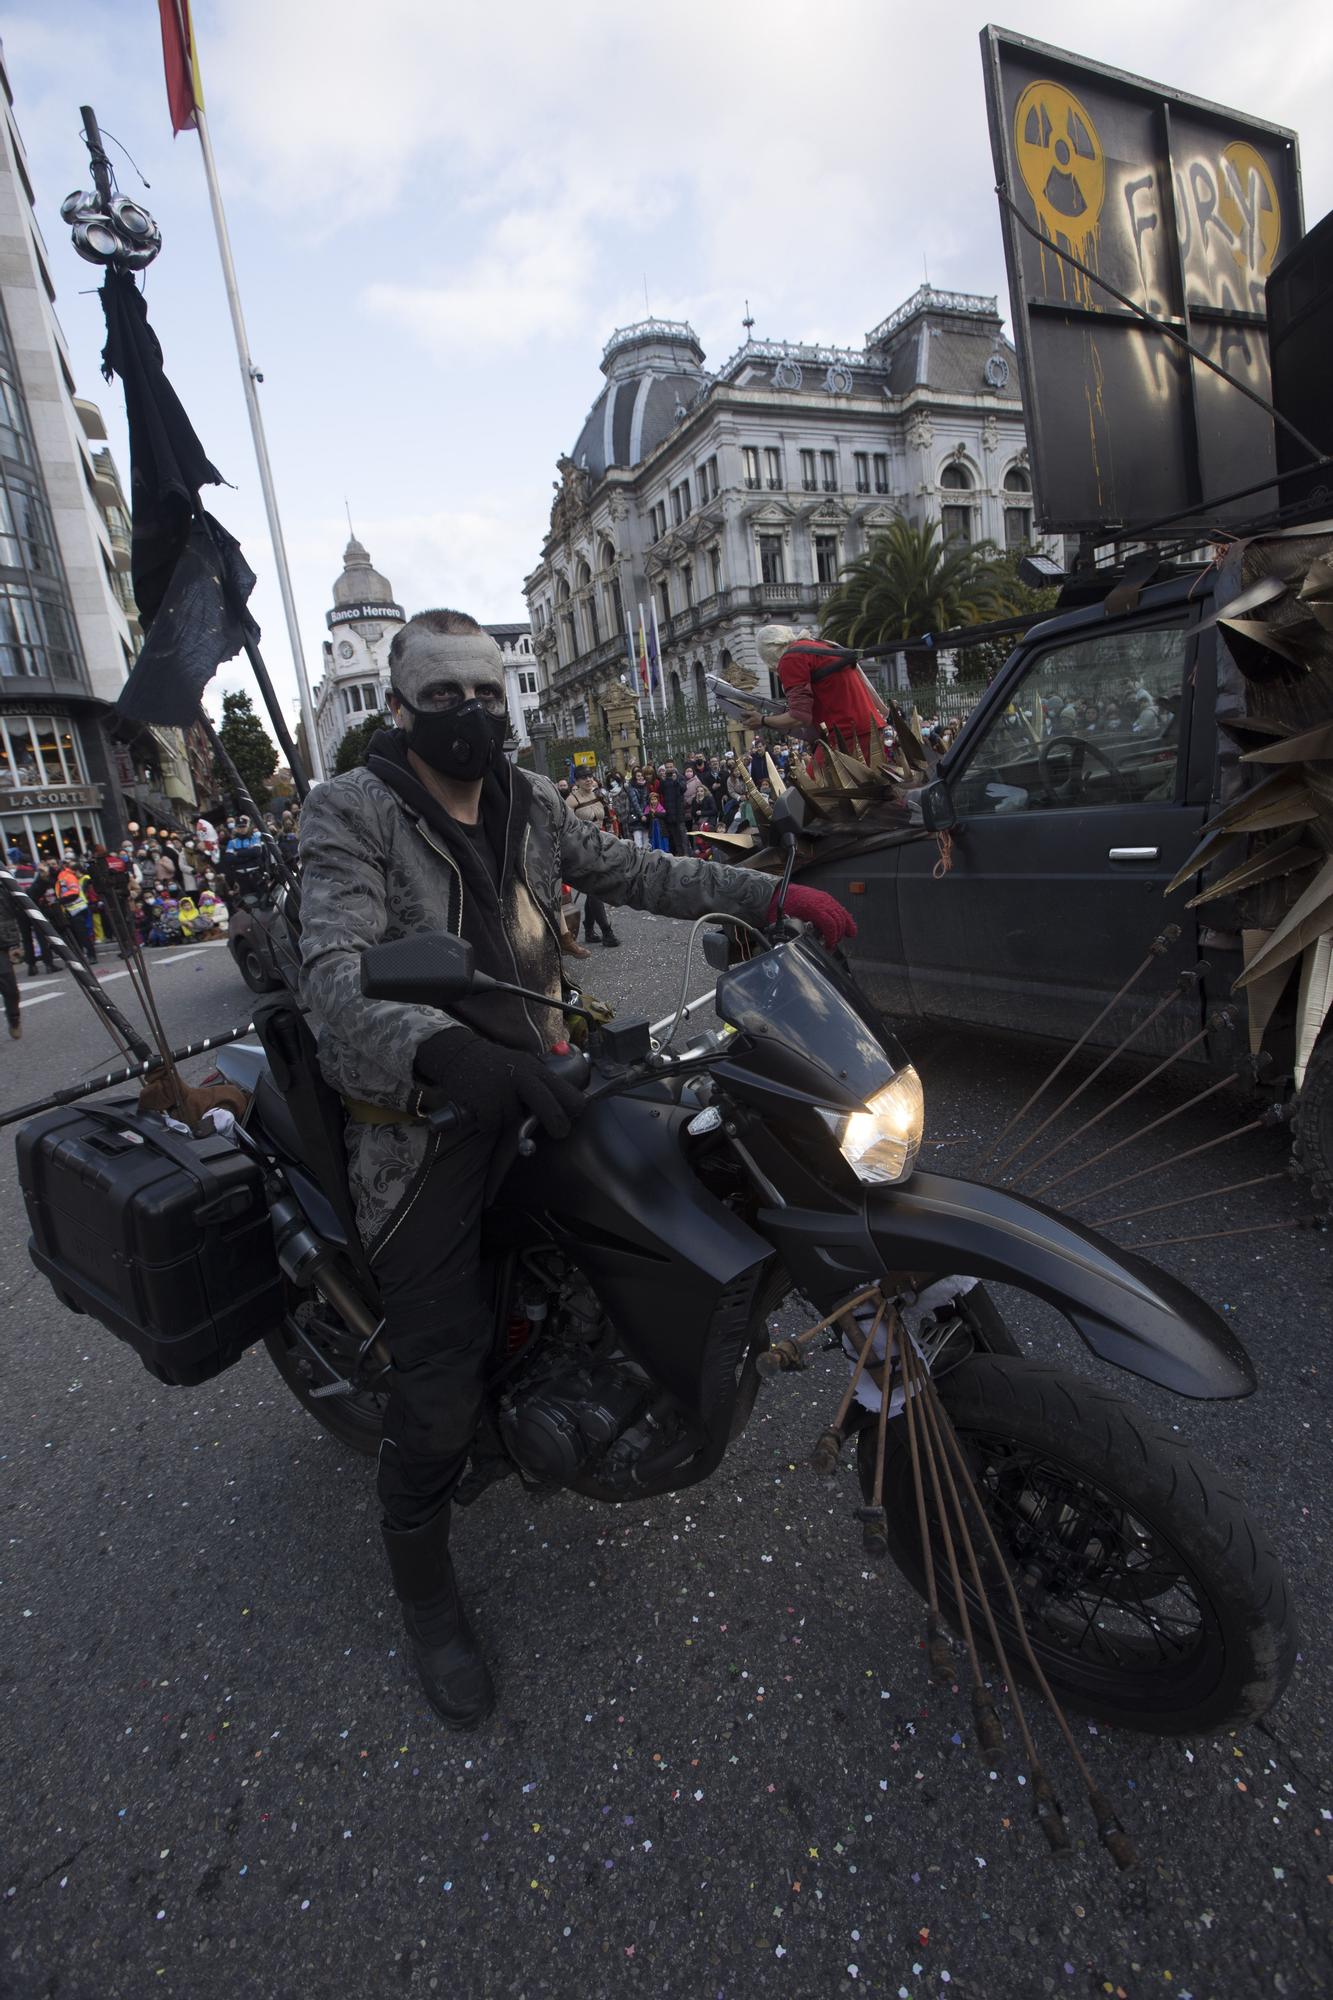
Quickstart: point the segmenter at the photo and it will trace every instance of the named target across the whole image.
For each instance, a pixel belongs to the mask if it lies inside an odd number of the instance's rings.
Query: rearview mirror
[[[475,984],[474,947],[464,939],[444,933],[421,933],[372,947],[361,958],[361,993],[368,998],[443,1007],[469,993]]]
[[[730,939],[726,931],[716,928],[712,928],[704,931],[702,939],[702,952],[706,963],[715,971],[724,972],[730,968]]]
[[[789,786],[773,804],[769,825],[770,831],[778,836],[779,840],[786,834],[796,835],[804,830],[807,806],[805,796],[793,786]]]
[[[950,831],[958,825],[958,817],[948,783],[942,779],[936,779],[921,790],[920,801],[923,823],[928,830],[935,832]]]

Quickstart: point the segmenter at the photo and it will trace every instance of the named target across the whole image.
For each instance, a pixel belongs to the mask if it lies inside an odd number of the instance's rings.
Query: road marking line
[[[704,993],[687,1002],[681,1017],[682,1022],[688,1019],[694,1010],[705,1001],[713,1001],[715,994],[715,988],[710,988]],[[650,1033],[655,1035],[662,1029],[671,1025],[675,1018],[674,1009],[659,1020],[650,1024]]]
[[[47,1001],[65,997],[76,989],[72,985],[48,991],[30,997],[25,989],[21,990],[20,999],[21,1008],[29,1008]],[[161,966],[170,965],[202,954],[208,947],[203,944],[184,950],[174,951],[168,956],[149,962]],[[101,986],[129,976],[129,971],[123,969],[109,974],[94,974]]]

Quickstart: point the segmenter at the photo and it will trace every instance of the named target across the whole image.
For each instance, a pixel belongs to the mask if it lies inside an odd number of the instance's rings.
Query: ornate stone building
[[[486,625],[484,629],[499,645],[504,661],[506,693],[514,742],[518,750],[527,747],[530,741],[529,724],[540,708],[546,689],[544,668],[533,646],[530,626],[525,622]]]
[[[104,717],[122,688],[136,648],[132,598],[127,588],[128,539],[113,540],[110,507],[120,505],[118,480],[89,439],[106,438],[95,405],[78,400],[67,345],[54,309],[55,289],[4,57],[0,49],[0,843],[37,858],[120,839],[125,824],[118,775]]]
[[[389,685],[388,652],[395,630],[405,622],[405,611],[395,602],[391,584],[373,567],[367,549],[353,536],[345,548],[342,572],[333,587],[333,607],[325,616],[331,637],[323,643],[323,675],[312,696],[323,767],[332,774],[339,744],[348,729],[385,707]]]
[[[995,298],[947,293],[923,286],[853,349],[748,339],[715,374],[688,324],[650,320],[613,332],[600,362],[606,382],[559,474],[541,561],[524,582],[536,650],[550,684],[542,708],[559,734],[610,734],[608,707],[621,708],[632,671],[629,636],[656,608],[668,695],[706,701],[705,673],[758,672],[755,631],[769,620],[814,625],[841,568],[898,514],[941,523],[948,537],[1013,545],[1032,535],[1032,496],[1013,348],[1004,336]]]

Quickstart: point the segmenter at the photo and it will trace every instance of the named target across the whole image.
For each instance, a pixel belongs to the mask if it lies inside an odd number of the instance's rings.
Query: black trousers
[[[687,838],[684,821],[667,818],[665,825],[665,829],[672,854],[678,856],[685,855],[691,852]]]
[[[377,1488],[387,1525],[398,1530],[421,1527],[438,1513],[462,1477],[479,1414],[492,1331],[491,1307],[482,1282],[480,1228],[487,1179],[501,1134],[498,1125],[443,1140],[432,1137],[425,1164],[369,1254],[381,1290],[385,1340],[394,1364],[378,1462]]]
[[[611,933],[611,925],[605,903],[599,898],[588,892],[585,897],[585,919],[584,932],[589,938],[598,929],[605,935]]]
[[[8,1025],[13,1028],[19,1024],[19,993],[15,966],[9,959],[7,948],[0,946],[0,996]]]

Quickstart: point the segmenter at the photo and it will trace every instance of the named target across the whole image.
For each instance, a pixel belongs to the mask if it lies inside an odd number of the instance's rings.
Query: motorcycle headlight
[[[907,1065],[883,1088],[873,1095],[863,1109],[849,1114],[822,1109],[820,1113],[835,1134],[843,1157],[860,1180],[871,1185],[899,1182],[911,1172],[921,1143],[924,1125],[924,1096],[920,1078],[913,1065]]]

